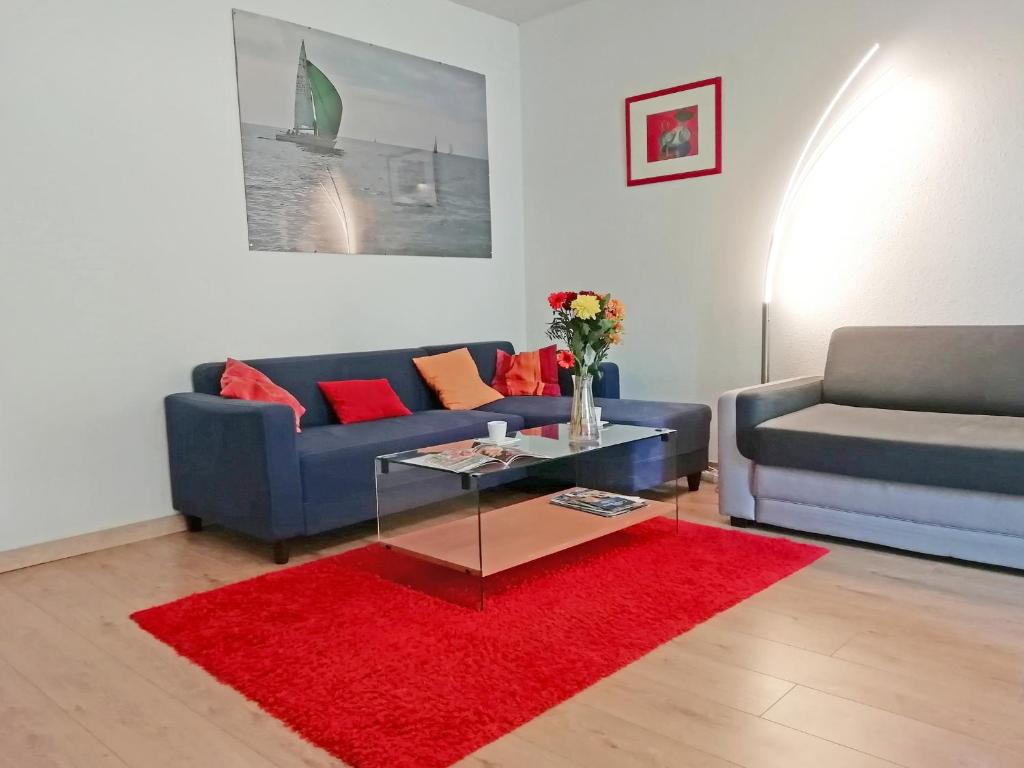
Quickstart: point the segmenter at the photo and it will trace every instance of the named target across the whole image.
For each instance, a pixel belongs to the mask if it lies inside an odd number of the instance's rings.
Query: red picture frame
[[[627,187],[680,179],[718,174],[722,172],[722,132],[721,101],[722,77],[716,77],[625,98],[625,123],[626,177]]]

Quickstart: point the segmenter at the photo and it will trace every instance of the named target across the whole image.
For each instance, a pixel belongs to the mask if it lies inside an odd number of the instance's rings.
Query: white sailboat
[[[343,110],[342,100],[336,88],[326,75],[307,58],[303,40],[300,49],[295,91],[294,126],[286,132],[276,134],[276,139],[327,149],[333,148],[336,142]]]

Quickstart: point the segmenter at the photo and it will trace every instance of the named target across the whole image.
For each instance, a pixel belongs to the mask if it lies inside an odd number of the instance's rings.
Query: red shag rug
[[[453,597],[472,604],[472,593],[459,595],[468,578],[373,545],[185,598],[132,615],[143,628],[248,697],[310,741],[356,768],[431,768],[450,765],[678,635],[818,559],[828,550],[785,540],[699,525],[656,519],[488,579],[486,609],[482,612],[450,602]]]

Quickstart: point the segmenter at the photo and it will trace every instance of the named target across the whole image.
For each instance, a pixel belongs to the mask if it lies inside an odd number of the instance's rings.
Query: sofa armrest
[[[760,424],[783,415],[801,410],[822,403],[822,377],[802,377],[744,388],[736,391],[735,403],[736,415],[736,441],[741,454],[750,459],[753,455],[753,443],[754,429]]]
[[[294,412],[286,405],[223,398],[208,394],[182,393],[165,397],[165,410],[173,506],[178,510],[208,522],[221,523],[267,541],[278,541],[305,533],[300,473],[296,445]]]
[[[757,425],[773,418],[818,404],[822,396],[822,377],[803,377],[729,391],[723,394],[718,402],[719,502],[720,512],[728,517],[755,520],[755,502],[752,485],[753,466],[751,446],[753,432]]]
[[[600,365],[602,376],[594,380],[592,386],[594,396],[603,398],[620,399],[620,385],[619,368],[616,363],[605,362]],[[574,391],[572,372],[566,369],[559,368],[559,382],[562,396],[572,396]]]

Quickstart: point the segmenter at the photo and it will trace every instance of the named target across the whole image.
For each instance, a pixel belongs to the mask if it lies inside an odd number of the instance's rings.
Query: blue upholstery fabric
[[[204,394],[184,393],[167,396],[165,404],[173,506],[177,510],[265,540],[274,541],[306,533],[302,505],[301,488],[293,411],[286,405],[228,399]]]
[[[468,349],[471,356],[476,363],[482,380],[489,386],[493,380],[496,368],[496,353],[499,348],[509,354],[516,354],[513,345],[505,341],[489,341],[487,342],[475,342],[456,344],[438,345],[423,347],[427,355],[436,355],[464,347]]]
[[[298,435],[296,442],[301,472],[308,533],[316,533],[374,517],[375,509],[374,458],[380,455],[483,436],[487,434],[486,422],[494,418],[493,414],[477,411],[418,411],[410,416],[344,425],[334,425],[312,428]],[[509,428],[515,430],[522,428],[522,419],[508,416]]]
[[[509,342],[493,341],[399,350],[253,360],[248,362],[297,397],[307,410],[302,420],[303,433],[295,434],[292,410],[282,405],[219,398],[223,362],[198,365],[193,372],[194,393],[171,395],[165,401],[173,502],[177,510],[269,541],[310,534],[373,518],[376,510],[374,460],[377,455],[486,435],[486,422],[495,418],[508,421],[510,430],[568,420],[570,398],[509,397],[475,411],[437,410],[434,397],[416,371],[412,358],[467,347],[486,383],[493,379],[497,349],[515,353]],[[710,410],[703,406],[619,400],[619,368],[605,363],[603,378],[594,388],[608,419],[625,424],[672,427],[680,432],[676,458],[666,454],[665,442],[646,441],[614,457],[615,473],[626,492],[706,468]],[[386,377],[407,407],[415,412],[410,416],[341,426],[318,389],[317,382]],[[444,499],[448,488],[422,489]]]
[[[594,380],[592,384],[592,390],[595,397],[620,398],[620,378],[617,364],[609,362],[601,363],[602,376]],[[574,393],[574,384],[571,370],[559,368],[559,382],[562,395],[571,397]]]
[[[512,396],[481,406],[478,410],[494,414],[493,418],[503,419],[511,415],[519,416],[523,419],[525,427],[533,427],[567,422],[569,417],[571,398],[565,397],[525,396]],[[598,405],[604,405],[603,401],[596,401]]]
[[[430,407],[432,396],[412,362],[412,358],[424,354],[419,348],[383,351],[251,360],[245,362],[269,376],[274,383],[289,391],[307,409],[301,421],[302,428],[339,423],[318,386],[319,381],[386,378],[402,401],[410,410],[417,411]],[[193,369],[193,384],[195,391],[219,396],[224,363],[205,363]]]
[[[661,402],[595,398],[596,404],[602,407],[602,418],[615,423],[639,426],[671,428],[677,430],[674,461],[668,457],[666,444],[651,440],[603,451],[595,459],[572,471],[581,471],[581,476],[574,478],[563,476],[556,479],[587,484],[587,476],[593,478],[589,484],[622,492],[636,492],[682,476],[701,471],[707,467],[707,454],[710,432],[711,410],[708,406]],[[510,397],[482,406],[479,410],[507,417],[514,415],[521,416],[528,427],[567,422],[570,414],[571,397]]]
[[[497,342],[477,342],[429,346],[424,348],[429,355],[439,354],[461,348],[466,347],[476,363],[482,380],[489,385],[493,380],[496,368],[496,353],[499,348],[509,354],[515,354],[515,349],[509,342],[499,341]],[[618,366],[614,363],[606,362],[601,365],[602,377],[594,381],[592,387],[595,397],[619,398],[620,394],[620,379]],[[565,369],[559,369],[559,383],[562,394],[570,397],[573,393],[572,372]]]
[[[708,406],[647,401],[595,398],[595,403],[602,407],[602,418],[610,422],[640,426],[672,428],[678,430],[678,447],[680,454],[708,446],[710,430],[711,410]],[[568,422],[572,398],[566,397],[525,397],[509,397],[483,406],[478,410],[499,414],[514,414],[522,417],[527,427]]]

